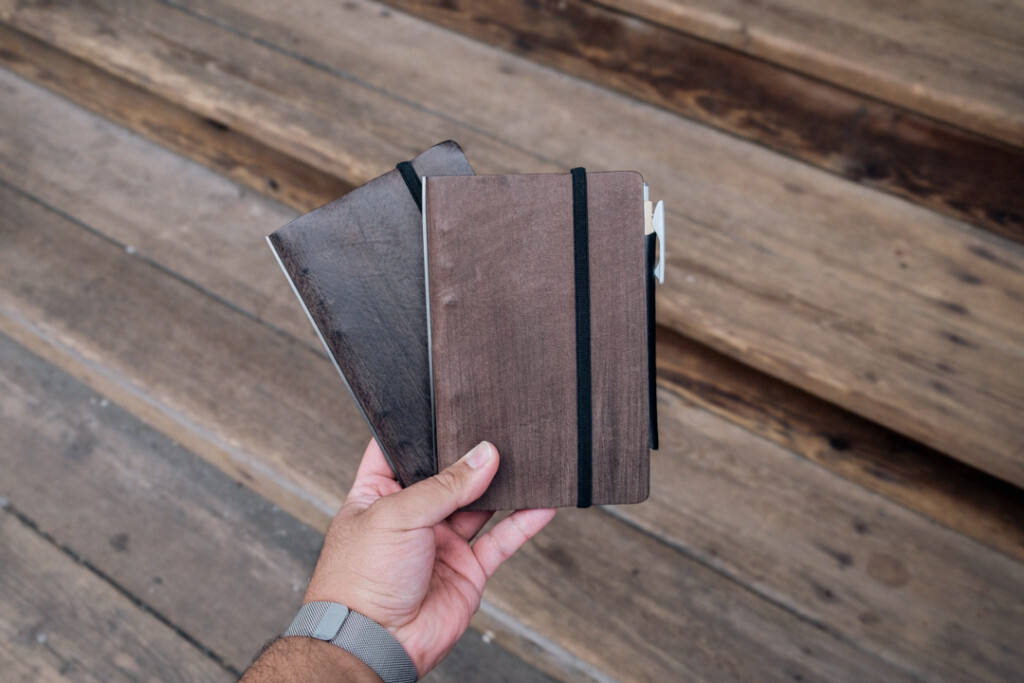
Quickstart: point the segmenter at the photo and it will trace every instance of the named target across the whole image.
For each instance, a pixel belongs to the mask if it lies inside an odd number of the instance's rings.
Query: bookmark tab
[[[396,167],[402,176],[408,189],[421,213],[422,213],[422,184],[419,176],[409,160],[398,163]]]

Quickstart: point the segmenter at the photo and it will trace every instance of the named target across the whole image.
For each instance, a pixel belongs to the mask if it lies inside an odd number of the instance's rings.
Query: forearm
[[[330,643],[310,638],[293,636],[276,640],[266,649],[245,673],[239,683],[284,683],[294,681],[308,681],[312,683],[382,683],[380,679],[371,668],[353,655]]]

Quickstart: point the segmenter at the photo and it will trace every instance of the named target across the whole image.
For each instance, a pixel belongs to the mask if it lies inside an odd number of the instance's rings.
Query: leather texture
[[[573,250],[573,204],[571,176],[565,175],[427,177],[425,239],[438,467],[443,469],[484,438],[496,444],[502,463],[491,487],[470,509],[502,509],[577,505],[576,329]],[[633,172],[587,173],[589,234],[592,424],[592,503],[597,504],[634,503],[646,499],[649,489],[649,430],[646,242],[644,232],[642,177]]]
[[[422,216],[399,170],[392,170],[342,197],[299,218],[269,236],[270,243],[402,485],[408,485],[435,473],[427,341]],[[449,141],[436,145],[411,161],[418,175],[471,175],[473,171],[457,143]]]

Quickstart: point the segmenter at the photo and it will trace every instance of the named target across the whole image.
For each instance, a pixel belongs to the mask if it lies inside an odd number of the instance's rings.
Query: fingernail
[[[484,466],[495,456],[496,452],[493,446],[484,440],[463,457],[472,469],[479,469]]]

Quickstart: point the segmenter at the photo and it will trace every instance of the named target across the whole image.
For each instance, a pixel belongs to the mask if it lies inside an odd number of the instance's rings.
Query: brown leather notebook
[[[448,140],[342,197],[291,222],[268,237],[268,241],[337,368],[350,389],[401,484],[408,485],[435,473],[425,302],[420,176],[429,175],[471,175],[473,171],[457,143]]]
[[[424,225],[433,400],[438,468],[449,465],[482,439],[494,442],[503,459],[490,489],[470,509],[500,509],[642,502],[649,492],[649,446],[657,445],[653,406],[653,250],[646,234],[645,185],[640,175],[632,172],[586,173],[577,168],[572,174],[453,177],[428,177],[424,184]]]

